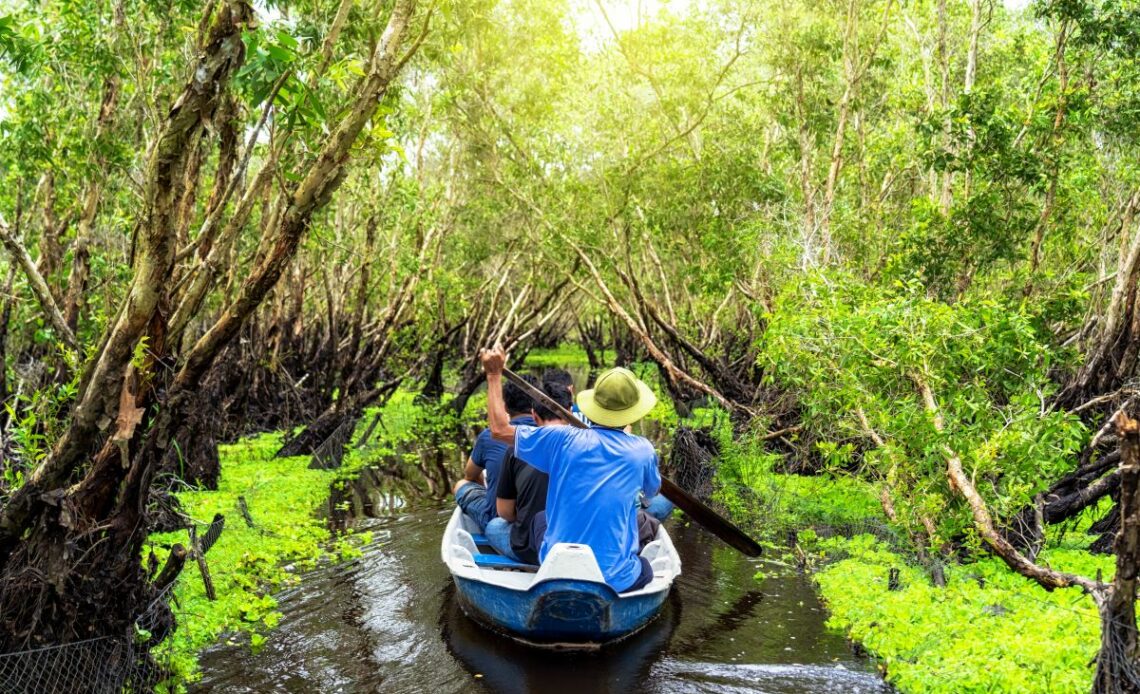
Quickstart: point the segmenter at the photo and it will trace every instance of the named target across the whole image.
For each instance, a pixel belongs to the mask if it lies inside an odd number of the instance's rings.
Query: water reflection
[[[596,652],[557,652],[525,646],[508,638],[490,633],[462,614],[449,586],[440,611],[440,632],[447,649],[475,679],[491,691],[506,694],[537,692],[576,694],[595,692],[599,694],[636,691],[642,689],[654,664],[666,647],[679,619],[679,612],[674,604],[668,604],[658,618],[632,637]]]
[[[380,468],[372,466],[363,469],[357,477],[348,481],[338,481],[331,484],[329,497],[322,511],[322,515],[329,520],[331,529],[338,533],[342,533],[357,525],[361,519],[375,519],[395,516],[406,507],[404,496],[395,489],[389,478],[384,476]]]
[[[808,692],[855,694],[886,694],[892,690],[880,680],[862,672],[850,670],[843,666],[749,664],[685,663],[669,660],[653,670],[647,687],[643,691],[649,694],[720,694],[736,692],[752,694],[801,694]]]
[[[377,520],[344,520],[372,533],[373,540],[358,561],[314,571],[298,586],[279,595],[283,620],[256,655],[245,646],[217,646],[203,655],[203,678],[191,690],[229,692],[365,692],[446,694],[471,691],[572,693],[641,691],[661,693],[716,692],[888,692],[868,661],[855,657],[840,634],[825,628],[825,615],[808,578],[779,565],[745,559],[696,528],[670,521],[669,527],[685,567],[663,614],[641,633],[600,653],[556,653],[534,650],[487,631],[466,618],[450,596],[452,581],[439,557],[439,541],[448,517],[447,507],[410,509],[394,504],[394,515]],[[359,507],[382,513],[386,507],[373,501]],[[752,577],[759,568],[769,575],[761,584]],[[359,502],[372,495],[357,493]]]

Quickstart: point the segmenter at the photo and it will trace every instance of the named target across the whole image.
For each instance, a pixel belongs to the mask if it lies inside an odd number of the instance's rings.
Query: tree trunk
[[[66,428],[46,460],[36,468],[0,513],[0,652],[101,636],[133,639],[132,626],[138,610],[155,596],[140,555],[148,526],[145,507],[153,476],[166,451],[177,443],[178,426],[188,420],[204,380],[219,353],[230,345],[291,261],[314,213],[327,203],[343,179],[356,138],[378,108],[383,93],[407,59],[398,56],[415,2],[398,0],[351,103],[293,189],[283,196],[280,214],[270,214],[262,243],[263,252],[238,292],[206,334],[193,345],[175,376],[168,378],[177,357],[165,341],[178,225],[178,203],[184,200],[191,145],[225,97],[229,81],[245,59],[242,32],[256,24],[252,6],[243,0],[227,0],[211,6],[209,29],[202,33],[188,82],[166,116],[152,144],[142,176],[142,201],[136,224],[132,285],[100,342],[100,349],[84,371]]]
[[[153,594],[140,555],[145,533],[145,500],[156,457],[140,450],[141,424],[147,410],[157,405],[156,361],[165,352],[164,321],[159,303],[174,257],[172,214],[186,160],[183,146],[212,114],[218,97],[244,58],[243,29],[252,23],[252,7],[233,0],[217,10],[187,84],[166,119],[152,149],[145,172],[144,203],[139,217],[133,283],[116,319],[111,320],[100,351],[85,372],[69,425],[45,462],[35,469],[0,514],[0,651],[102,636],[130,638],[136,611],[149,603]],[[147,358],[139,365],[131,357],[142,335],[149,335]],[[113,422],[111,438],[104,440],[102,430],[108,419]]]
[[[1101,643],[1093,689],[1094,694],[1130,694],[1140,691],[1140,673],[1137,669],[1137,628],[1135,606],[1137,579],[1140,574],[1140,423],[1121,411],[1114,420],[1121,440],[1120,489],[1121,530],[1116,539],[1116,572],[1111,586],[1100,607],[1101,629]]]
[[[13,264],[9,269],[3,291],[4,296],[3,307],[0,311],[0,402],[6,402],[8,398],[7,359],[7,348],[11,315],[14,302],[11,292],[17,268]],[[0,413],[0,432],[7,427],[9,416],[6,407]],[[5,456],[5,452],[0,446],[0,456]]]
[[[1060,176],[1060,163],[1059,148],[1062,138],[1062,128],[1065,122],[1069,76],[1067,64],[1065,60],[1065,50],[1069,25],[1066,20],[1060,27],[1056,41],[1055,58],[1058,74],[1058,91],[1057,104],[1052,127],[1046,148],[1049,182],[1041,212],[1036,225],[1030,251],[1030,264],[1029,273],[1023,293],[1026,297],[1032,293],[1034,281],[1040,265],[1042,248],[1049,222],[1055,206],[1058,183]]]
[[[431,361],[432,365],[423,387],[417,397],[417,401],[428,403],[438,403],[442,397],[444,392],[443,372],[444,364],[444,350],[440,349],[432,356]]]
[[[1096,397],[1111,393],[1132,378],[1137,366],[1137,348],[1140,344],[1140,313],[1137,309],[1137,292],[1140,285],[1140,234],[1132,229],[1140,202],[1140,190],[1135,190],[1119,211],[1119,228],[1121,236],[1129,236],[1128,247],[1121,249],[1114,283],[1108,305],[1103,311],[1093,315],[1084,331],[1094,335],[1085,347],[1086,357],[1081,367],[1057,398],[1058,405],[1076,407]]]

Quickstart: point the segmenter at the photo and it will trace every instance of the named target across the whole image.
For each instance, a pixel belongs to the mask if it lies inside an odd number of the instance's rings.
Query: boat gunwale
[[[458,577],[523,593],[528,593],[541,584],[559,581],[576,581],[594,583],[603,586],[613,594],[613,600],[621,600],[669,592],[675,579],[682,574],[682,562],[664,525],[659,526],[657,537],[642,552],[655,543],[660,543],[658,552],[654,558],[669,557],[671,566],[664,568],[664,575],[660,575],[655,571],[654,579],[644,587],[635,591],[619,593],[605,581],[579,577],[543,576],[541,570],[537,573],[480,567],[475,564],[473,554],[469,560],[455,556],[449,549],[459,547],[468,553],[470,549],[461,542],[455,542],[457,531],[462,530],[468,535],[470,546],[474,548],[474,541],[470,539],[471,532],[461,526],[465,521],[462,509],[455,507],[444,532],[441,544],[441,557],[453,578]],[[601,574],[589,546],[559,543],[554,548],[563,546],[586,549],[599,577]],[[525,585],[521,585],[516,578],[507,577],[529,576]],[[461,561],[465,563],[458,566],[454,564]]]

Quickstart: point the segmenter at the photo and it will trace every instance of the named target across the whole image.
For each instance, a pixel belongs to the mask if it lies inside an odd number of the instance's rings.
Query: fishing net
[[[106,636],[69,643],[0,654],[0,692],[7,694],[68,694],[76,692],[106,693],[117,692],[150,692],[171,676],[167,657],[154,647],[174,629],[175,618],[169,604],[173,583],[149,605],[134,623],[134,633],[121,636]]]
[[[0,691],[15,693],[116,692],[126,689],[133,691],[148,691],[154,688],[152,673],[155,669],[146,664],[131,640],[125,638],[104,637],[65,645],[0,655]]]
[[[355,445],[358,448],[362,448],[367,445],[378,425],[382,425],[380,412],[378,412],[372,416],[371,420]]]
[[[346,447],[354,432],[358,421],[356,417],[347,414],[344,419],[332,433],[315,450],[309,465],[310,469],[331,469],[339,467],[343,459]]]
[[[675,431],[668,463],[668,471],[673,481],[684,490],[706,503],[711,499],[714,491],[714,479],[717,468],[714,460],[720,453],[719,443],[705,430],[682,426]]]

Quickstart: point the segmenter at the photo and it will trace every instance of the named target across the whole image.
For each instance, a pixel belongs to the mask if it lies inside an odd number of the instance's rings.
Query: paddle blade
[[[736,526],[670,480],[662,477],[661,494],[701,526],[734,548],[749,557],[758,557],[762,552],[761,546]]]

